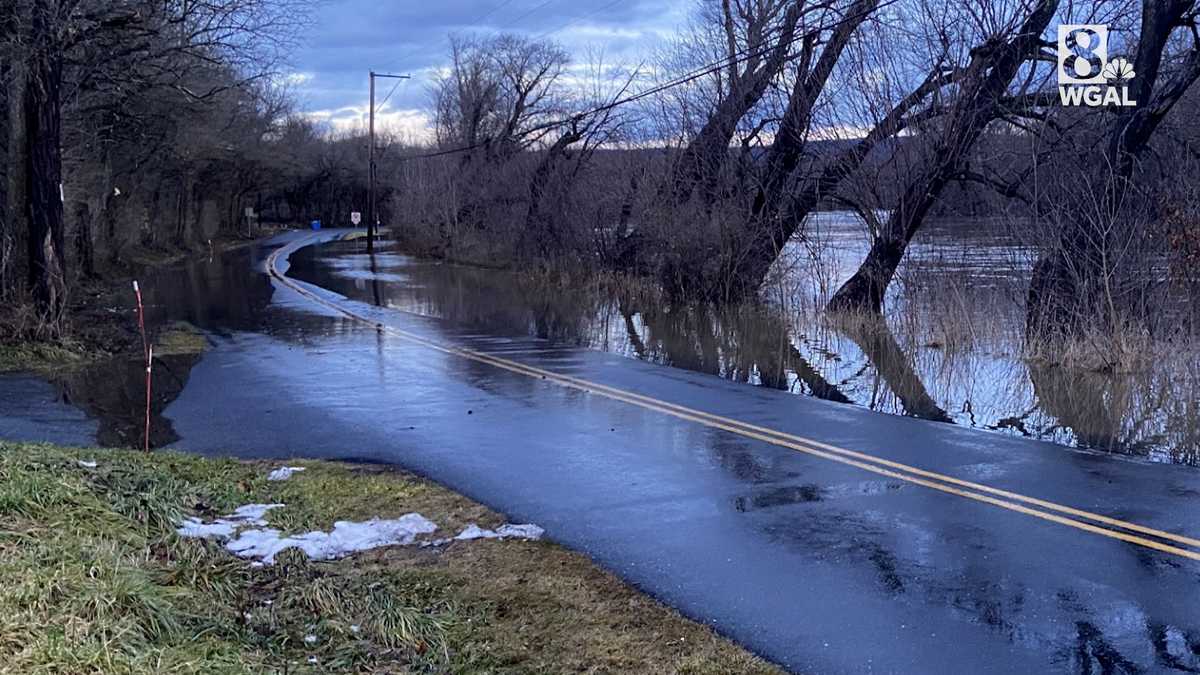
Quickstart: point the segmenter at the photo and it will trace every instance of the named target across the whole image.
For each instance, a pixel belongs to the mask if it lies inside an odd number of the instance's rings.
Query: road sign
[[[362,219],[362,215],[361,212],[351,212],[351,222],[356,226],[360,224]]]

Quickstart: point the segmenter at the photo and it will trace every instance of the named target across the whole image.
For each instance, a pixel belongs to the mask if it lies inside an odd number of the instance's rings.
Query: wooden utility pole
[[[376,112],[375,97],[375,78],[409,79],[410,75],[399,75],[379,73],[369,70],[370,80],[369,123],[369,180],[367,238],[367,253],[374,253],[374,242],[378,225],[378,217],[375,192],[376,180],[376,169],[375,116]]]

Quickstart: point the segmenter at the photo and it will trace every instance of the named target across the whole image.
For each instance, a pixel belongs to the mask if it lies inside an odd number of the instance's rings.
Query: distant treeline
[[[771,278],[776,258],[816,209],[851,209],[862,215],[871,247],[857,272],[828,299],[831,311],[877,313],[910,243],[930,217],[1004,217],[1017,224],[1039,254],[1027,301],[1031,336],[1150,328],[1166,297],[1187,299],[1200,242],[1196,175],[1200,157],[1194,128],[1200,49],[1194,38],[1200,2],[897,0],[703,0],[677,36],[646,64],[612,64],[598,57],[573,60],[552,40],[506,35],[456,35],[431,91],[433,139],[418,146],[379,139],[381,218],[414,250],[431,255],[504,264],[603,269],[649,277],[677,297],[729,301],[752,299]],[[38,307],[40,332],[55,333],[75,279],[101,272],[135,246],[185,246],[259,222],[344,222],[349,212],[365,208],[367,140],[360,135],[333,135],[292,112],[278,59],[306,15],[304,0],[222,0],[200,3],[80,0],[17,0],[0,25],[0,170],[0,295]],[[1111,55],[1126,54],[1129,64],[1109,84],[1126,89],[1137,107],[1063,107],[1056,92],[1057,24],[1107,24]],[[1080,54],[1077,74],[1099,62]]]
[[[554,43],[511,36],[455,36],[448,68],[433,91],[437,139],[433,149],[411,151],[396,180],[405,198],[400,227],[410,245],[437,255],[536,264],[596,266],[650,275],[676,296],[724,301],[753,297],[771,277],[775,260],[814,210],[842,207],[861,214],[871,246],[859,269],[827,301],[834,312],[877,313],[911,242],[931,217],[1003,217],[1038,253],[1027,304],[1029,335],[1036,338],[1177,328],[1161,309],[1181,298],[1193,304],[1200,200],[1192,177],[1199,166],[1195,81],[1200,73],[1196,2],[1062,2],[1051,0],[981,3],[965,0],[844,0],[836,2],[711,0],[700,4],[690,23],[651,65],[625,69],[598,61],[576,64]],[[1063,107],[1057,90],[1057,25],[1107,24],[1112,85],[1137,103],[1136,107]],[[1101,74],[1102,60],[1076,46],[1075,75]]]
[[[197,246],[224,233],[245,232],[250,222],[272,217],[288,220],[335,219],[365,201],[367,146],[364,138],[335,137],[293,111],[280,60],[307,17],[307,0],[222,0],[178,3],[147,0],[10,0],[0,15],[0,299],[9,312],[28,304],[37,308],[36,320],[7,324],[0,315],[0,331],[53,337],[63,331],[71,290],[79,280],[121,267],[137,248],[174,249]]]

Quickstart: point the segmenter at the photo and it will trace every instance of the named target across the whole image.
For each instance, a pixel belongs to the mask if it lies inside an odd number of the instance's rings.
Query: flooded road
[[[367,257],[360,245],[346,244],[336,251],[299,250],[291,263],[294,276],[360,301],[440,319],[489,334],[546,339],[559,344],[586,347],[794,393],[861,405],[877,411],[945,422],[1168,463],[1200,464],[1200,353],[1174,350],[1132,373],[1073,370],[1022,359],[1024,299],[1032,254],[999,227],[982,221],[971,228],[936,222],[926,239],[917,240],[889,298],[887,324],[861,326],[830,325],[817,310],[863,256],[861,223],[845,214],[824,213],[808,226],[806,242],[796,241],[782,263],[782,279],[766,291],[783,295],[775,306],[716,309],[709,306],[669,307],[656,300],[601,287],[565,288],[496,271],[415,259],[393,251]]]
[[[544,525],[551,537],[589,555],[646,591],[794,670],[822,672],[1193,672],[1200,667],[1200,474],[1192,468],[1084,452],[1008,434],[966,429],[960,414],[934,383],[921,382],[922,366],[882,362],[855,378],[837,377],[829,365],[853,361],[784,321],[749,312],[727,316],[701,310],[652,311],[600,293],[527,294],[495,273],[415,261],[392,251],[368,257],[353,241],[297,248],[294,241],[281,264],[299,291],[262,273],[267,250],[242,252],[187,273],[190,279],[152,301],[166,319],[186,319],[207,330],[213,346],[190,370],[157,416],[182,449],[205,453],[281,457],[297,455],[396,463],[427,475],[518,519]],[[874,377],[876,400],[897,400],[911,417],[878,414],[856,405]],[[98,424],[61,402],[52,423],[63,434]],[[55,385],[104,424],[104,405],[86,403],[87,383]],[[896,357],[899,341],[863,336],[860,352]],[[4,400],[0,436],[21,435],[20,417]],[[0,396],[20,384],[0,377]]]

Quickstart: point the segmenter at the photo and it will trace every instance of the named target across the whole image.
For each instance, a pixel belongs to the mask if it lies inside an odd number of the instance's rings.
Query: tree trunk
[[[723,5],[726,11],[726,30],[730,37],[728,58],[734,61],[730,67],[728,95],[720,101],[698,133],[680,154],[676,161],[670,186],[674,191],[673,199],[677,203],[688,202],[694,190],[699,189],[709,203],[715,198],[720,176],[730,157],[730,145],[738,124],[747,113],[759,103],[771,82],[786,66],[803,4],[798,2],[791,5],[782,19],[775,44],[765,54],[761,51],[765,45],[754,45],[742,73],[736,73],[738,52],[733,43],[733,19],[728,4]],[[805,48],[812,48],[806,41]]]
[[[93,215],[89,203],[85,201],[80,201],[75,211],[76,228],[75,235],[76,263],[81,274],[89,278],[95,276]]]
[[[36,304],[50,333],[59,332],[66,311],[67,299],[64,253],[64,231],[62,193],[61,122],[60,90],[62,77],[62,55],[55,48],[52,28],[49,24],[52,12],[46,0],[41,0],[34,7],[31,25],[34,45],[38,47],[31,57],[24,94],[27,147],[26,162],[28,175],[26,197],[29,222],[29,270],[28,279]]]
[[[583,134],[576,129],[572,128],[560,136],[550,147],[536,168],[530,181],[529,190],[529,201],[524,226],[518,248],[527,253],[544,256],[556,252],[552,250],[559,248],[560,241],[551,221],[551,217],[544,213],[541,205],[560,159],[564,158],[569,147],[583,138]],[[535,247],[539,250],[531,251]]]
[[[879,313],[886,291],[907,248],[948,183],[961,173],[968,154],[988,124],[997,117],[1002,97],[1022,64],[1037,55],[1042,33],[1057,9],[1058,0],[1042,0],[1027,17],[1011,40],[976,53],[967,67],[954,103],[946,119],[945,128],[938,133],[925,168],[910,179],[895,209],[858,270],[830,299],[826,309],[832,312]]]
[[[756,217],[772,207],[778,207],[786,199],[785,190],[787,182],[799,166],[804,155],[815,106],[844,50],[854,33],[876,8],[879,0],[857,0],[847,12],[847,19],[839,24],[812,69],[802,68],[790,94],[787,107],[775,138],[767,152],[765,176],[753,203],[753,211]]]
[[[878,314],[881,310],[886,291],[902,259],[908,243],[902,239],[877,238],[863,262],[853,276],[842,285],[828,303],[827,310],[837,312],[858,312]]]
[[[12,265],[11,229],[13,225],[9,216],[9,181],[11,125],[11,118],[9,113],[10,99],[10,82],[12,75],[11,56],[3,51],[7,49],[8,31],[8,19],[0,24],[0,298],[5,298],[10,290],[9,272]]]
[[[787,181],[799,165],[804,148],[799,142],[803,138],[785,130],[777,142],[786,144],[776,151],[773,145],[774,163],[768,162],[768,176],[753,205],[753,212],[758,221],[758,228],[736,275],[748,295],[761,287],[773,264],[808,215],[827,197],[833,194],[844,179],[854,173],[879,144],[904,130],[912,121],[911,114],[930,94],[950,82],[949,76],[932,72],[929,77],[883,116],[865,137],[825,163],[816,177],[808,181],[792,194],[785,193]]]

